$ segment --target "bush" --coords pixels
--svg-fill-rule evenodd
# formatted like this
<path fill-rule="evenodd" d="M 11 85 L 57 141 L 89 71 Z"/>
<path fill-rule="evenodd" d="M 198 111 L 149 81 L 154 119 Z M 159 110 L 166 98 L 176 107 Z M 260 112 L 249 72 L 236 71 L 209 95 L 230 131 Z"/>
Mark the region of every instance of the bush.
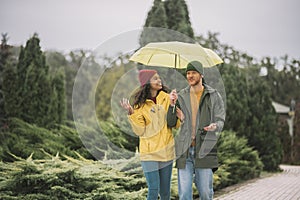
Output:
<path fill-rule="evenodd" d="M 218 157 L 220 165 L 219 169 L 214 175 L 214 185 L 215 189 L 218 189 L 241 182 L 242 181 L 247 180 L 258 177 L 263 169 L 263 165 L 259 157 L 258 152 L 252 149 L 251 147 L 247 146 L 247 139 L 237 137 L 235 133 L 230 131 L 223 131 L 218 141 Z"/>
<path fill-rule="evenodd" d="M 139 177 L 121 172 L 108 167 L 99 161 L 88 160 L 82 159 L 80 160 L 67 157 L 63 160 L 57 156 L 49 159 L 37 160 L 30 159 L 17 161 L 10 163 L 6 163 L 0 162 L 0 173 L 1 177 L 0 182 L 0 199 L 113 199 L 135 199 L 137 200 L 145 198 L 147 191 L 146 186 L 146 182 L 143 176 Z"/>
<path fill-rule="evenodd" d="M 118 146 L 111 142 L 112 139 L 106 136 L 102 131 L 87 127 L 77 124 L 82 131 L 79 136 L 74 124 L 70 122 L 66 125 L 57 125 L 51 129 L 42 128 L 32 124 L 27 123 L 17 118 L 9 118 L 8 128 L 0 132 L 0 160 L 8 162 L 17 160 L 10 154 L 12 154 L 18 157 L 25 158 L 29 157 L 32 153 L 34 159 L 42 159 L 46 157 L 47 153 L 53 155 L 59 153 L 77 158 L 78 153 L 82 156 L 88 159 L 97 159 L 101 160 L 110 159 L 120 159 L 133 157 L 135 153 Z M 112 132 L 113 128 L 109 131 Z"/>
<path fill-rule="evenodd" d="M 33 158 L 38 159 L 42 159 L 46 157 L 45 151 L 53 156 L 58 153 L 65 154 L 70 156 L 77 157 L 75 151 L 88 158 L 93 158 L 89 153 L 84 147 L 82 143 L 77 134 L 76 129 L 72 129 L 62 125 L 58 126 L 57 129 L 50 130 L 33 125 L 25 122 L 17 118 L 11 118 L 8 124 L 9 128 L 5 130 L 0 133 L 2 138 L 0 142 L 1 146 L 0 151 L 0 160 L 7 161 L 14 161 L 15 159 L 11 154 L 18 156 L 16 157 L 26 158 L 33 154 Z"/>

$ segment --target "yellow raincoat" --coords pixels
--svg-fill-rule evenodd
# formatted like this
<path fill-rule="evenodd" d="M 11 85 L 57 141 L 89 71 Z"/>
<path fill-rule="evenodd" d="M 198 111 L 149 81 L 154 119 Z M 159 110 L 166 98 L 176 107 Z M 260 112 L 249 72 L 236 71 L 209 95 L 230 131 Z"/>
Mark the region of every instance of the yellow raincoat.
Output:
<path fill-rule="evenodd" d="M 156 96 L 156 105 L 151 99 L 147 99 L 144 105 L 137 109 L 134 109 L 134 113 L 128 116 L 129 121 L 135 134 L 139 136 L 140 142 L 139 146 L 140 156 L 140 161 L 169 161 L 175 159 L 174 140 L 171 129 L 167 125 L 166 116 L 170 103 L 169 94 L 162 91 Z"/>

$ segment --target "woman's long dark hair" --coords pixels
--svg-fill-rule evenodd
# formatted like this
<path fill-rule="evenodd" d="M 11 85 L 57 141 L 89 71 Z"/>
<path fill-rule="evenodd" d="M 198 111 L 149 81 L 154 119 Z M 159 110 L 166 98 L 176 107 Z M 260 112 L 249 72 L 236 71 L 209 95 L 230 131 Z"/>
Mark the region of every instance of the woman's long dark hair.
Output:
<path fill-rule="evenodd" d="M 134 100 L 133 107 L 136 108 L 140 108 L 146 101 L 146 99 L 150 99 L 151 97 L 150 89 L 151 87 L 149 82 L 142 86 L 140 87 L 138 91 L 134 94 Z M 169 93 L 170 91 L 170 89 L 162 84 L 162 89 L 159 90 L 157 94 L 158 95 L 160 91 L 165 91 L 163 92 Z"/>

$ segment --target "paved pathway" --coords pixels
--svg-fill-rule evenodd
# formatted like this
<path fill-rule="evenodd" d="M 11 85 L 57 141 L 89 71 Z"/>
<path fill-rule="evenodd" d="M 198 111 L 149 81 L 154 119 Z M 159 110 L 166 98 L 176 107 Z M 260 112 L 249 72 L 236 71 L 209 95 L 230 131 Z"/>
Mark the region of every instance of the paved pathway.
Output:
<path fill-rule="evenodd" d="M 300 166 L 281 165 L 280 167 L 284 170 L 282 173 L 275 174 L 275 175 L 257 180 L 244 185 L 234 190 L 213 199 L 216 200 L 300 200 Z"/>

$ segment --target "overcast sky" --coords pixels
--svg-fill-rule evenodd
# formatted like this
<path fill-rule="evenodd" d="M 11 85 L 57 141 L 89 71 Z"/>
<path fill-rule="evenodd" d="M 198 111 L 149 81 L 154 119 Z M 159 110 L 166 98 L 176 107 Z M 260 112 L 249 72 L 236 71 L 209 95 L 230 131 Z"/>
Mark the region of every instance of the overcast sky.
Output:
<path fill-rule="evenodd" d="M 92 49 L 98 47 L 101 43 L 125 32 L 141 29 L 144 24 L 148 12 L 153 4 L 153 0 L 45 0 L 0 0 L 0 33 L 8 33 L 9 39 L 9 44 L 16 45 L 24 45 L 29 38 L 36 32 L 41 40 L 41 45 L 44 50 L 54 49 L 59 50 Z M 287 54 L 292 58 L 300 59 L 300 0 L 186 0 L 193 29 L 196 35 L 202 34 L 206 36 L 208 31 L 220 33 L 219 40 L 223 43 L 233 46 L 237 49 L 257 58 L 264 56 L 279 57 Z"/>

